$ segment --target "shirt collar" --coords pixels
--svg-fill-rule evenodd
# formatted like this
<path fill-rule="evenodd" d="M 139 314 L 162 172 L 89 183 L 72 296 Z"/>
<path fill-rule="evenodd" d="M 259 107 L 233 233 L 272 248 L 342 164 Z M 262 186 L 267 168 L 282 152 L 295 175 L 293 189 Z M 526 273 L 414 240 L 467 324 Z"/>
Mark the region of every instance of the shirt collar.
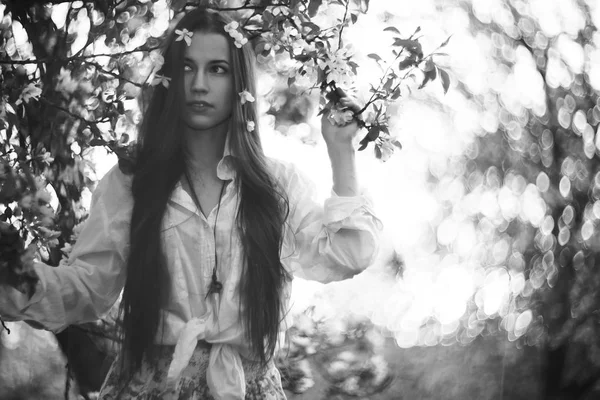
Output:
<path fill-rule="evenodd" d="M 234 180 L 236 175 L 233 160 L 234 156 L 231 152 L 229 145 L 230 134 L 228 130 L 225 143 L 223 156 L 217 165 L 217 177 L 222 180 Z M 182 176 L 175 186 L 170 198 L 171 201 L 182 206 L 191 212 L 195 212 L 197 209 L 195 204 L 190 196 L 182 188 L 182 180 L 186 178 Z M 187 217 L 187 215 L 179 213 L 174 213 L 169 220 L 170 221 L 169 225 L 174 226 L 184 221 Z"/>

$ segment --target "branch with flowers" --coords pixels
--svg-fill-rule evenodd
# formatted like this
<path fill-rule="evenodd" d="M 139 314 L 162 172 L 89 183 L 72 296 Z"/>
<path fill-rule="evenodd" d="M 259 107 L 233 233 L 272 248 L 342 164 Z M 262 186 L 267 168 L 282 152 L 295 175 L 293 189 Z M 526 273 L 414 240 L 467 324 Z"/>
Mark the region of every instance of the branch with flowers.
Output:
<path fill-rule="evenodd" d="M 403 38 L 401 32 L 393 26 L 384 29 L 392 34 L 390 62 L 377 54 L 368 55 L 381 66 L 383 72 L 378 84 L 372 85 L 370 97 L 361 109 L 344 108 L 338 101 L 346 92 L 352 92 L 359 66 L 354 60 L 354 52 L 351 45 L 344 45 L 343 34 L 345 28 L 357 22 L 360 15 L 368 11 L 369 1 L 347 0 L 316 0 L 296 1 L 290 0 L 248 10 L 225 28 L 239 48 L 250 39 L 258 60 L 268 71 L 288 78 L 287 83 L 290 88 L 302 92 L 320 91 L 320 113 L 326 113 L 331 122 L 342 125 L 354 119 L 367 132 L 360 142 L 359 150 L 363 150 L 373 141 L 375 157 L 384 161 L 389 159 L 395 148 L 401 148 L 401 142 L 389 133 L 389 105 L 411 92 L 411 83 L 418 79 L 415 71 L 420 70 L 422 74 L 419 90 L 437 78 L 441 79 L 444 92 L 448 90 L 450 80 L 447 72 L 435 64 L 433 56 L 446 54 L 437 52 L 449 42 L 449 38 L 430 54 L 425 57 L 418 36 L 420 28 L 407 38 Z M 334 26 L 322 27 L 314 22 L 315 16 L 326 7 L 343 7 L 343 16 Z M 217 10 L 229 9 L 215 6 Z"/>

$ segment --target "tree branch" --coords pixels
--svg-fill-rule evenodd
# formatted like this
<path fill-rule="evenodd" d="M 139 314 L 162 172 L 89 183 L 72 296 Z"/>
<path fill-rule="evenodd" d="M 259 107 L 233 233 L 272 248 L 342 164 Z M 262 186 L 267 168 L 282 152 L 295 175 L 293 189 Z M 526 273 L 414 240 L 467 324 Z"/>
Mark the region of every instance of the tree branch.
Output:
<path fill-rule="evenodd" d="M 346 0 L 345 10 L 344 15 L 342 21 L 341 27 L 339 32 L 338 45 L 338 51 L 342 46 L 342 35 L 346 22 L 347 15 L 349 7 L 350 0 Z"/>
<path fill-rule="evenodd" d="M 160 49 L 160 46 L 157 46 L 145 48 L 143 46 L 132 50 L 115 53 L 111 53 L 93 54 L 85 56 L 76 56 L 61 58 L 57 58 L 51 57 L 40 59 L 12 60 L 0 59 L 0 64 L 12 64 L 16 65 L 37 64 L 43 64 L 51 62 L 59 62 L 61 61 L 67 63 L 74 61 L 85 61 L 85 60 L 97 57 L 116 57 L 139 52 L 150 51 Z"/>

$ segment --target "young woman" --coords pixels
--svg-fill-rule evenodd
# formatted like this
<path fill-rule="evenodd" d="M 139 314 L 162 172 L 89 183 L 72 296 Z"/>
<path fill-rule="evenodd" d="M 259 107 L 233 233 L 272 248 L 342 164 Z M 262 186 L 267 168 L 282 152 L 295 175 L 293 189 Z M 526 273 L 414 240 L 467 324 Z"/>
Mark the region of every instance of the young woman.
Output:
<path fill-rule="evenodd" d="M 256 106 L 250 95 L 255 94 L 254 57 L 249 43 L 238 48 L 233 37 L 224 28 L 231 21 L 225 15 L 198 9 L 182 17 L 167 43 L 161 75 L 171 79 L 168 87 L 156 86 L 140 130 L 139 152 L 133 174 L 127 176 L 116 166 L 100 181 L 93 195 L 90 215 L 66 264 L 55 268 L 36 262 L 35 269 L 40 279 L 31 300 L 7 285 L 0 285 L 0 315 L 8 320 L 35 320 L 51 331 L 59 331 L 70 324 L 97 320 L 113 306 L 121 292 L 122 348 L 102 387 L 100 399 L 285 399 L 279 374 L 272 360 L 278 338 L 288 327 L 287 314 L 292 275 L 324 282 L 346 279 L 367 268 L 375 257 L 380 223 L 373 213 L 369 198 L 358 193 L 352 141 L 358 129 L 354 122 L 339 128 L 322 119 L 322 133 L 326 142 L 333 172 L 333 193 L 323 206 L 314 202 L 314 190 L 309 181 L 290 164 L 265 158 L 258 133 Z M 352 106 L 346 97 L 342 104 Z"/>

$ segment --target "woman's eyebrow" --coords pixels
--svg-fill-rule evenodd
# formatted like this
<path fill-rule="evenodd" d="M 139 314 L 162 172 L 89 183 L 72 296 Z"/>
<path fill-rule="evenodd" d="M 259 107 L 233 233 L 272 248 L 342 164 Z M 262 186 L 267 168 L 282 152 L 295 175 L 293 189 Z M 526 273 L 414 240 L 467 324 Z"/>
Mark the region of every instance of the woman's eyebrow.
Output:
<path fill-rule="evenodd" d="M 222 59 L 212 59 L 214 60 L 209 60 L 208 63 L 214 63 L 212 64 L 219 63 L 230 64 L 228 60 Z M 190 62 L 195 64 L 196 63 L 194 59 L 188 57 L 184 57 L 184 62 Z"/>

